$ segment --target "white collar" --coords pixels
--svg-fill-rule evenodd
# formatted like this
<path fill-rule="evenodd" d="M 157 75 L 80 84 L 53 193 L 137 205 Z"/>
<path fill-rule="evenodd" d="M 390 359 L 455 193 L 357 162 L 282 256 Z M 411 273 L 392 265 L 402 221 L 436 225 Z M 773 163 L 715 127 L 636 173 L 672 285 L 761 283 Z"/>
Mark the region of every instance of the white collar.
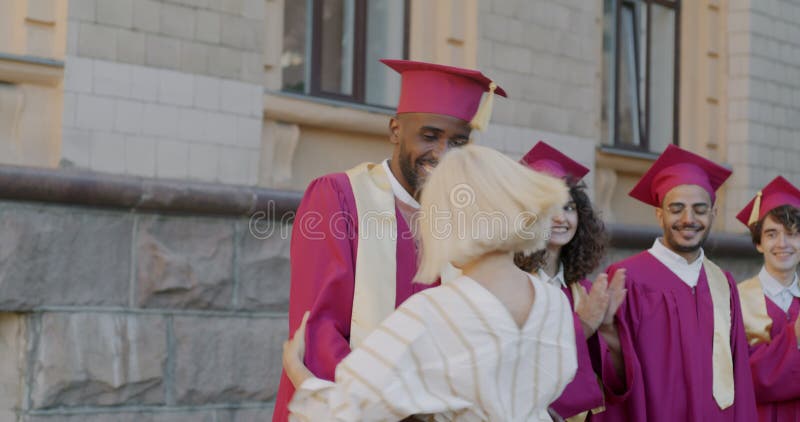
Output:
<path fill-rule="evenodd" d="M 564 276 L 564 272 L 563 263 L 559 262 L 558 270 L 555 276 L 551 277 L 547 275 L 543 268 L 538 268 L 537 275 L 539 279 L 547 282 L 555 287 L 566 287 Z"/>
<path fill-rule="evenodd" d="M 767 271 L 763 266 L 759 274 L 759 278 L 766 293 L 771 296 L 777 296 L 781 294 L 785 291 L 787 291 L 795 297 L 800 297 L 800 287 L 798 284 L 798 275 L 794 274 L 794 279 L 788 287 L 784 286 L 781 282 L 776 279 Z"/>
<path fill-rule="evenodd" d="M 386 173 L 392 188 L 393 193 L 397 199 L 410 206 L 416 209 L 420 208 L 419 202 L 412 197 L 405 189 L 395 177 L 390 169 L 387 158 L 381 163 Z"/>
<path fill-rule="evenodd" d="M 697 284 L 704 259 L 704 253 L 701 247 L 700 254 L 694 262 L 690 263 L 684 258 L 668 248 L 662 243 L 661 238 L 657 238 L 652 247 L 647 251 L 668 268 L 686 284 L 690 287 L 694 288 Z"/>

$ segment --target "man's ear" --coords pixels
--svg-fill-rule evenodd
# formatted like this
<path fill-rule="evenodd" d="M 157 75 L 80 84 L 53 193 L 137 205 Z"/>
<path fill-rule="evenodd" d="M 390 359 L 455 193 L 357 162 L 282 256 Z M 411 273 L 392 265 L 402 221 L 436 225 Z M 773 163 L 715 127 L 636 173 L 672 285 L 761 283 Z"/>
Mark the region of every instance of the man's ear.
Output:
<path fill-rule="evenodd" d="M 398 144 L 400 139 L 399 133 L 400 131 L 400 125 L 397 116 L 390 117 L 389 126 L 389 139 L 392 144 Z"/>

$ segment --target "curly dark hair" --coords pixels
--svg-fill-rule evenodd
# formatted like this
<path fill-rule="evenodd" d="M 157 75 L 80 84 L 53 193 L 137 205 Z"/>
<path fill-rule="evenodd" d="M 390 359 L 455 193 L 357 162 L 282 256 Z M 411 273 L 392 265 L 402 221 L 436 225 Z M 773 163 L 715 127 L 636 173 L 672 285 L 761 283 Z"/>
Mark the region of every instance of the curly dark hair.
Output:
<path fill-rule="evenodd" d="M 568 183 L 570 195 L 575 204 L 578 217 L 578 224 L 575 235 L 561 250 L 560 259 L 564 267 L 564 277 L 567 284 L 575 283 L 584 278 L 598 266 L 607 248 L 608 240 L 603 221 L 599 218 L 593 208 L 589 198 L 585 191 L 587 186 L 582 183 Z M 515 264 L 524 271 L 533 272 L 544 266 L 547 253 L 546 249 L 527 255 L 520 253 L 515 254 Z"/>
<path fill-rule="evenodd" d="M 782 205 L 771 210 L 761 219 L 757 222 L 749 226 L 751 237 L 754 245 L 760 245 L 761 241 L 763 225 L 767 217 L 771 217 L 777 222 L 784 226 L 788 231 L 796 231 L 800 230 L 800 209 L 790 205 Z"/>

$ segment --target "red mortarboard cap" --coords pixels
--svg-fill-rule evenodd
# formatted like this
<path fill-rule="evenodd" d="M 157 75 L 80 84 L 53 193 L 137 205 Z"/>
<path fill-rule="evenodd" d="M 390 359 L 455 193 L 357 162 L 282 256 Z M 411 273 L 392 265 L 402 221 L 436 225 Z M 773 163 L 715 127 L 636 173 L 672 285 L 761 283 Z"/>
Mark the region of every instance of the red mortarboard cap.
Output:
<path fill-rule="evenodd" d="M 698 185 L 708 192 L 713 203 L 716 197 L 716 191 L 733 172 L 707 159 L 673 145 L 669 145 L 631 191 L 630 196 L 652 206 L 660 207 L 665 195 L 673 188 L 680 185 Z"/>
<path fill-rule="evenodd" d="M 443 65 L 405 60 L 382 59 L 381 62 L 401 74 L 401 91 L 396 113 L 428 113 L 452 116 L 471 123 L 478 129 L 485 127 L 491 114 L 492 93 L 507 97 L 506 92 L 479 71 Z M 483 93 L 489 91 L 483 113 L 487 116 L 477 116 Z"/>
<path fill-rule="evenodd" d="M 583 178 L 590 170 L 586 167 L 575 161 L 543 141 L 538 141 L 536 145 L 522 158 L 521 162 L 525 164 L 534 170 L 548 174 L 554 177 L 563 179 L 572 177 L 576 182 Z"/>
<path fill-rule="evenodd" d="M 776 208 L 785 205 L 790 205 L 800 209 L 800 190 L 793 185 L 781 176 L 778 176 L 758 192 L 758 194 L 737 214 L 736 218 L 744 224 L 748 226 L 761 220 L 767 213 Z"/>

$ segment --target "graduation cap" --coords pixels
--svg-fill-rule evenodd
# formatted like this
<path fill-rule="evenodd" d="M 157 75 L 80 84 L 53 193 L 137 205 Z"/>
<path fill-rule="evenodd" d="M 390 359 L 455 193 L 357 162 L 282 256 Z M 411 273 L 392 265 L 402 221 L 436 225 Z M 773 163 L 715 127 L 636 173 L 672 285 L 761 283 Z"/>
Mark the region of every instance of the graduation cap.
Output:
<path fill-rule="evenodd" d="M 430 63 L 405 60 L 382 59 L 381 62 L 401 74 L 401 91 L 396 113 L 426 113 L 452 116 L 468 122 L 476 130 L 484 130 L 488 125 L 492 110 L 494 93 L 507 98 L 505 91 L 484 75 L 480 71 Z M 489 92 L 485 100 L 480 102 L 484 92 Z"/>
<path fill-rule="evenodd" d="M 745 225 L 749 226 L 763 219 L 771 210 L 784 205 L 790 205 L 800 209 L 800 190 L 793 185 L 781 176 L 778 176 L 760 190 L 754 198 L 737 214 L 736 218 Z"/>
<path fill-rule="evenodd" d="M 681 185 L 698 185 L 708 192 L 713 203 L 716 197 L 716 191 L 733 172 L 705 158 L 670 144 L 629 193 L 630 196 L 654 207 L 660 207 L 666 194 L 672 189 Z"/>
<path fill-rule="evenodd" d="M 539 140 L 534 146 L 522 159 L 521 162 L 536 171 L 542 172 L 557 178 L 564 179 L 570 179 L 576 182 L 583 178 L 590 170 L 586 167 L 575 161 L 543 141 Z"/>

